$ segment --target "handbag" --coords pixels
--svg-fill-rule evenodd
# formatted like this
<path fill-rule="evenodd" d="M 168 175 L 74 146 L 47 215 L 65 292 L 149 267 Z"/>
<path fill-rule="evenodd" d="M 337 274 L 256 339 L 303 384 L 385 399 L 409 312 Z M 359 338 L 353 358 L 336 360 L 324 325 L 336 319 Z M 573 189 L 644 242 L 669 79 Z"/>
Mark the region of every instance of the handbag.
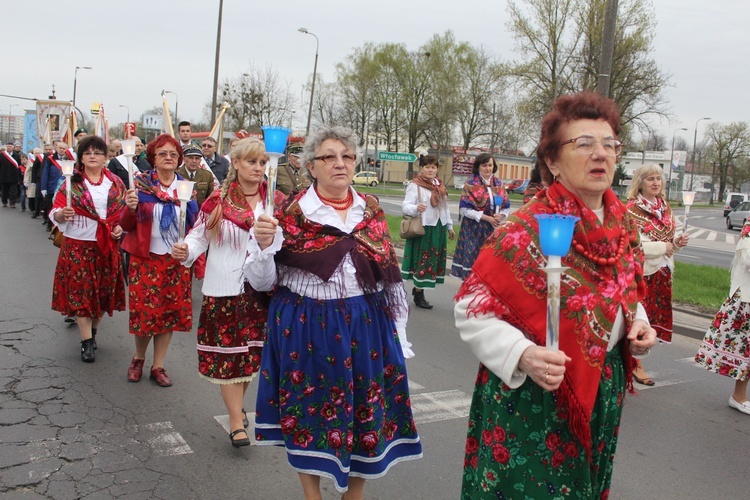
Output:
<path fill-rule="evenodd" d="M 62 244 L 64 236 L 62 231 L 60 231 L 57 227 L 53 227 L 52 231 L 50 232 L 49 239 L 52 240 L 54 246 L 60 248 Z"/>
<path fill-rule="evenodd" d="M 421 213 L 415 217 L 404 215 L 400 225 L 399 236 L 403 239 L 414 239 L 423 236 L 425 232 L 422 222 Z M 417 185 L 418 204 L 421 203 L 419 187 Z"/>

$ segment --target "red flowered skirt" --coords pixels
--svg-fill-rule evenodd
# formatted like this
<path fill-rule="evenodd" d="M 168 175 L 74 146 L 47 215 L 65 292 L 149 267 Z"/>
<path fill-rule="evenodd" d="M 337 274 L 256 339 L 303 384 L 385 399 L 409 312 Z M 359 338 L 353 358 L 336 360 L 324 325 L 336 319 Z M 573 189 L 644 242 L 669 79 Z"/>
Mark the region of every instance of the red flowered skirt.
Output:
<path fill-rule="evenodd" d="M 103 255 L 97 245 L 96 241 L 83 241 L 65 237 L 59 253 L 53 284 L 52 309 L 68 316 L 76 316 L 88 318 L 101 318 L 105 312 L 111 316 L 114 311 L 123 311 L 125 307 L 124 277 L 119 252 L 115 252 L 110 256 Z"/>
<path fill-rule="evenodd" d="M 198 366 L 200 375 L 212 382 L 220 384 L 250 382 L 259 369 L 268 313 L 267 307 L 269 295 L 252 289 L 246 282 L 244 292 L 236 296 L 224 297 L 204 296 L 202 304 L 197 334 Z"/>
<path fill-rule="evenodd" d="M 169 254 L 161 255 L 151 253 L 146 259 L 131 254 L 128 274 L 129 282 L 129 332 L 142 337 L 147 337 L 175 331 L 192 331 L 191 269 L 183 266 Z"/>
<path fill-rule="evenodd" d="M 645 281 L 648 288 L 648 292 L 643 302 L 649 321 L 655 330 L 660 341 L 666 343 L 671 343 L 673 331 L 672 290 L 672 274 L 668 267 L 662 267 L 656 273 L 645 277 Z"/>

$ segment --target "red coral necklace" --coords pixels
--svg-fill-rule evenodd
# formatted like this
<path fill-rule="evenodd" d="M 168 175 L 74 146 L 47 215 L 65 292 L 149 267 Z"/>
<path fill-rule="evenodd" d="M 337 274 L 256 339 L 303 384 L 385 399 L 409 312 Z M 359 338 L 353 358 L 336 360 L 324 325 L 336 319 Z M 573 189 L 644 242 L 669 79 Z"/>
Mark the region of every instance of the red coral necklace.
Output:
<path fill-rule="evenodd" d="M 336 210 L 341 211 L 348 210 L 353 204 L 353 196 L 351 190 L 349 190 L 346 198 L 342 199 L 336 199 L 328 198 L 320 194 L 316 187 L 315 189 L 316 193 L 322 202 L 326 205 L 330 206 Z"/>
<path fill-rule="evenodd" d="M 628 239 L 628 235 L 626 230 L 622 228 L 620 235 L 617 252 L 612 256 L 608 257 L 598 256 L 585 249 L 585 247 L 573 237 L 571 244 L 573 249 L 587 259 L 601 266 L 613 266 L 620 258 L 623 254 L 627 245 Z M 553 200 L 549 200 L 549 206 L 556 214 L 560 214 L 561 210 L 557 202 Z"/>

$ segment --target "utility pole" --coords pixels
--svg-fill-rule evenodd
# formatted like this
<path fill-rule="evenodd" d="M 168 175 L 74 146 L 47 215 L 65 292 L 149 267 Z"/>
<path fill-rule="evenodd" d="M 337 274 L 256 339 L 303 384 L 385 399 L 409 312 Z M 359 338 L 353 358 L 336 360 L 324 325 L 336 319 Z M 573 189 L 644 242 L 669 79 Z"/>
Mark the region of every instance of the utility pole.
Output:
<path fill-rule="evenodd" d="M 217 29 L 216 49 L 213 86 L 211 110 L 211 124 L 215 123 L 217 107 L 218 79 L 220 54 L 221 29 L 222 25 L 223 0 L 219 0 L 218 24 Z"/>
<path fill-rule="evenodd" d="M 602 46 L 597 91 L 606 97 L 610 97 L 610 89 L 614 50 L 616 27 L 618 4 L 618 0 L 607 0 L 603 32 L 602 37 Z"/>

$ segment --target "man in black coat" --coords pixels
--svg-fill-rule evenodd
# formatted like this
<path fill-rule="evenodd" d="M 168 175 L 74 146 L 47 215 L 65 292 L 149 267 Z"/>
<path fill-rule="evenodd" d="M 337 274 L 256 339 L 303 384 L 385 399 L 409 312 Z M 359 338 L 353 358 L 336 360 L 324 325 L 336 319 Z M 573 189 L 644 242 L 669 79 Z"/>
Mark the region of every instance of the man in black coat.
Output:
<path fill-rule="evenodd" d="M 7 208 L 10 202 L 10 208 L 15 208 L 16 199 L 18 198 L 18 189 L 19 167 L 21 159 L 20 154 L 14 151 L 14 145 L 12 141 L 6 145 L 6 149 L 0 154 L 0 186 L 2 202 L 2 207 Z"/>
<path fill-rule="evenodd" d="M 41 191 L 42 177 L 42 170 L 45 158 L 53 153 L 53 149 L 52 145 L 47 143 L 48 144 L 44 144 L 43 154 L 36 154 L 32 166 L 32 171 L 31 182 L 36 185 L 35 192 L 35 208 L 31 218 L 38 218 L 43 209 L 44 201 L 44 196 Z"/>

